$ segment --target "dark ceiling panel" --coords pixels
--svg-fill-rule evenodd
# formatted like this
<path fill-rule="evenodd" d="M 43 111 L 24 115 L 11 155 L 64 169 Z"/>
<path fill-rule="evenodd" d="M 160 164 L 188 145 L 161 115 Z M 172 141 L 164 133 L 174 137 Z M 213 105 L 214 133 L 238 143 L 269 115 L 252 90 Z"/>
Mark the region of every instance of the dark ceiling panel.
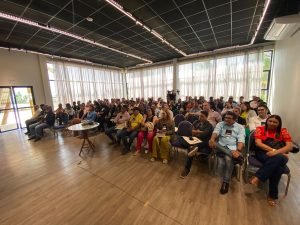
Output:
<path fill-rule="evenodd" d="M 265 0 L 158 0 L 114 0 L 136 18 L 160 34 L 169 42 L 179 49 L 188 54 L 237 45 L 248 44 L 254 34 L 261 17 Z M 174 50 L 130 19 L 104 0 L 4 0 L 0 2 L 0 11 L 35 21 L 41 24 L 60 29 L 117 49 L 146 58 L 155 62 L 183 56 Z M 145 62 L 110 50 L 102 48 L 62 35 L 4 19 L 0 19 L 0 44 L 3 46 L 23 48 L 66 57 L 72 57 L 99 63 L 122 67 L 131 66 Z M 279 10 L 279 3 L 286 0 L 272 1 L 257 37 L 256 42 L 263 42 L 263 36 L 272 20 Z M 87 22 L 86 17 L 92 17 L 94 22 Z"/>

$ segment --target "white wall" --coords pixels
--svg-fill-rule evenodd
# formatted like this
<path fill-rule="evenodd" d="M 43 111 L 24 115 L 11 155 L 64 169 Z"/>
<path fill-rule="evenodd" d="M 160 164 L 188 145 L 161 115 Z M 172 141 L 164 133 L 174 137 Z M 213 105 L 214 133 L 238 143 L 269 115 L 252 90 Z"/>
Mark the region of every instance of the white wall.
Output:
<path fill-rule="evenodd" d="M 273 74 L 271 86 L 270 105 L 271 111 L 273 114 L 277 114 L 281 116 L 283 120 L 283 126 L 287 128 L 292 135 L 294 141 L 300 144 L 300 120 L 299 116 L 300 110 L 300 30 L 293 37 L 286 40 L 277 41 L 275 45 L 275 56 L 274 61 Z"/>
<path fill-rule="evenodd" d="M 0 49 L 0 86 L 33 86 L 34 95 L 37 104 L 45 103 L 51 105 L 52 103 L 51 94 L 49 86 L 47 77 L 46 58 L 35 54 L 13 51 L 3 50 L 5 49 Z"/>

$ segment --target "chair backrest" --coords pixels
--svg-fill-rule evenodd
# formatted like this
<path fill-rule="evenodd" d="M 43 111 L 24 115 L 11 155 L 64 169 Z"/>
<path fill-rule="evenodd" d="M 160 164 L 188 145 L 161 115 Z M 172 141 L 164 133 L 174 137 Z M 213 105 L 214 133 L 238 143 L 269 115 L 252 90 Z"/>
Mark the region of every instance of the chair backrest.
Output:
<path fill-rule="evenodd" d="M 199 119 L 199 116 L 193 115 L 189 115 L 187 119 L 187 121 L 188 121 L 193 124 L 193 122 Z"/>
<path fill-rule="evenodd" d="M 188 136 L 188 137 L 192 136 L 192 132 L 193 126 L 189 121 L 183 121 L 179 123 L 177 133 L 180 136 Z"/>
<path fill-rule="evenodd" d="M 175 127 L 178 127 L 179 123 L 185 120 L 185 119 L 184 115 L 180 114 L 179 114 L 174 117 Z"/>
<path fill-rule="evenodd" d="M 255 137 L 254 139 L 255 130 L 253 130 L 249 135 L 248 139 L 247 148 L 246 148 L 247 150 L 247 154 L 252 155 L 254 155 L 255 147 Z"/>

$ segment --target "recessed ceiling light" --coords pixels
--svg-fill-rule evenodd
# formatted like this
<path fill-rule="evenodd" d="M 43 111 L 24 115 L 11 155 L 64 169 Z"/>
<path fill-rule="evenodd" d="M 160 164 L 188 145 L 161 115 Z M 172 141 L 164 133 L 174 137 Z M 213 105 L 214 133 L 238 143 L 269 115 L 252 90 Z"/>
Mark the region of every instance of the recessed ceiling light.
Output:
<path fill-rule="evenodd" d="M 93 22 L 93 18 L 91 17 L 87 17 L 86 20 L 90 22 Z"/>

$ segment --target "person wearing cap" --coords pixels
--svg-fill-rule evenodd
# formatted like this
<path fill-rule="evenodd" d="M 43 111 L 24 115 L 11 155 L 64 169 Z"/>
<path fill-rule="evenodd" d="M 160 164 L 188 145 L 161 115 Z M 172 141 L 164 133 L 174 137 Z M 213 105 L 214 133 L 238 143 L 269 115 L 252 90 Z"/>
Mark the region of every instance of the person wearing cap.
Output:
<path fill-rule="evenodd" d="M 139 109 L 138 107 L 134 107 L 133 110 L 133 114 L 131 115 L 126 127 L 122 129 L 122 130 L 119 135 L 123 143 L 124 147 L 122 151 L 123 156 L 129 152 L 130 152 L 130 147 L 133 142 L 134 138 L 137 136 L 140 126 L 141 123 L 143 119 L 143 116 L 140 114 Z M 128 138 L 129 136 L 129 140 L 128 142 Z"/>

